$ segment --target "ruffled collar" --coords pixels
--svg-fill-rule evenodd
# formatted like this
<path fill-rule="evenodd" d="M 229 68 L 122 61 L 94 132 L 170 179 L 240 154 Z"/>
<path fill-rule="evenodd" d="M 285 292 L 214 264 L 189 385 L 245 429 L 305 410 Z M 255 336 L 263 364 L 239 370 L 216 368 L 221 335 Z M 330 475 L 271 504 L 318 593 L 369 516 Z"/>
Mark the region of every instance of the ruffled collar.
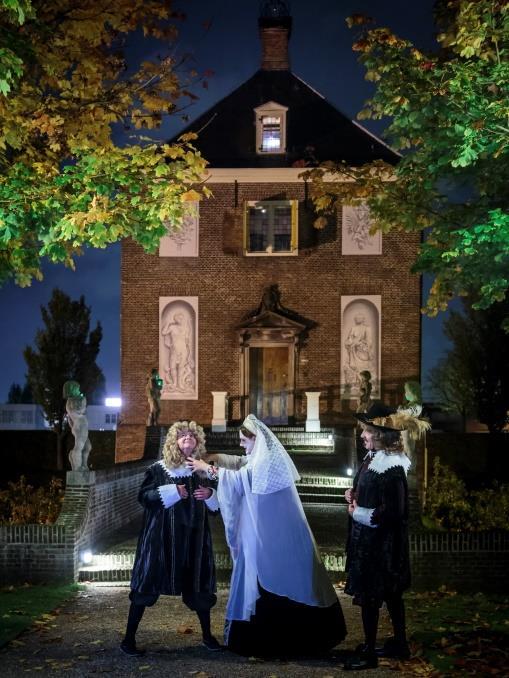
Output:
<path fill-rule="evenodd" d="M 157 462 L 162 468 L 169 477 L 187 477 L 192 476 L 193 471 L 186 466 L 182 465 L 169 469 L 165 463 L 162 459 Z"/>
<path fill-rule="evenodd" d="M 388 469 L 401 465 L 406 475 L 412 463 L 405 453 L 387 453 L 383 450 L 378 450 L 369 464 L 368 469 L 376 473 L 381 474 L 385 473 Z"/>

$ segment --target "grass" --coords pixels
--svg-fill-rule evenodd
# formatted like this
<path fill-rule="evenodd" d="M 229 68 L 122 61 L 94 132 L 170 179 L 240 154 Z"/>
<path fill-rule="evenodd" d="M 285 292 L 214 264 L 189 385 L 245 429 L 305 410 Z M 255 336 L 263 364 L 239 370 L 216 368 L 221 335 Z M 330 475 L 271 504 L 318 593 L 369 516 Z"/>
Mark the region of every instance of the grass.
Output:
<path fill-rule="evenodd" d="M 423 658 L 430 662 L 442 675 L 508 675 L 509 665 L 509 632 L 509 599 L 502 596 L 488 595 L 479 593 L 471 595 L 459 594 L 442 588 L 438 591 L 423 593 L 411 593 L 405 597 L 407 611 L 409 636 Z"/>
<path fill-rule="evenodd" d="M 61 585 L 25 585 L 18 587 L 11 586 L 0 589 L 0 647 L 13 640 L 21 633 L 35 623 L 43 625 L 51 622 L 54 617 L 51 613 L 55 610 L 64 602 L 75 595 L 77 591 L 82 590 L 80 585 L 72 583 Z"/>

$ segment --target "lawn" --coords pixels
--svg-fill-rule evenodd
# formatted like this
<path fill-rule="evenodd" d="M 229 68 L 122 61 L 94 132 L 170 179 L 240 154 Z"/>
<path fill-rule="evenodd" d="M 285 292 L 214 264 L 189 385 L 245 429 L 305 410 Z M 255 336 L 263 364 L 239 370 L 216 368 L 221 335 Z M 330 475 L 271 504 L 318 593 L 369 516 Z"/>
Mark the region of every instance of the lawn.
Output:
<path fill-rule="evenodd" d="M 0 589 L 0 647 L 14 639 L 23 631 L 33 624 L 49 625 L 54 617 L 53 612 L 65 601 L 74 596 L 81 587 L 75 583 L 62 585 L 24 585 L 19 587 L 9 586 Z"/>
<path fill-rule="evenodd" d="M 442 589 L 434 592 L 408 594 L 405 598 L 407 607 L 408 629 L 412 644 L 412 650 L 431 663 L 438 671 L 440 676 L 453 675 L 509 676 L 509 598 L 502 596 L 487 595 L 479 593 L 471 595 L 460 594 Z"/>

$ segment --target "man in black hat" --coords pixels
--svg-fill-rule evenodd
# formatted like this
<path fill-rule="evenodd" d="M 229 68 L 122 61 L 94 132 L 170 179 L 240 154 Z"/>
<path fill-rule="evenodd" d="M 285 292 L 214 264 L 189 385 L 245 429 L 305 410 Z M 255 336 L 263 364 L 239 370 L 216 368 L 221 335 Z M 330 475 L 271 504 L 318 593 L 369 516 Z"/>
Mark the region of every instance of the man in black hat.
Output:
<path fill-rule="evenodd" d="M 355 414 L 363 429 L 361 437 L 367 453 L 354 479 L 353 487 L 344 494 L 349 504 L 350 528 L 347 546 L 347 580 L 345 592 L 353 597 L 353 603 L 361 606 L 365 643 L 358 647 L 354 656 L 345 661 L 345 670 L 361 670 L 378 667 L 378 656 L 406 658 L 410 655 L 406 637 L 403 591 L 410 586 L 410 577 L 408 534 L 408 489 L 406 477 L 411 462 L 404 453 L 401 438 L 402 417 L 376 402 L 367 413 Z M 380 608 L 384 601 L 387 605 L 394 631 L 394 637 L 388 640 L 382 648 L 375 647 Z"/>

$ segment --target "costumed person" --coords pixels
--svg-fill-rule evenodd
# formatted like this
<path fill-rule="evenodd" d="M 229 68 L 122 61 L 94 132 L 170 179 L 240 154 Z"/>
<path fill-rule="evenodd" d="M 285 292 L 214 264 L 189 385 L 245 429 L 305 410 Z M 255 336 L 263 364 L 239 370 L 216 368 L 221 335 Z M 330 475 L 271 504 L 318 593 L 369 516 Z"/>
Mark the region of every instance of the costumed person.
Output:
<path fill-rule="evenodd" d="M 361 606 L 365 641 L 345 663 L 345 670 L 362 670 L 378 667 L 378 656 L 406 659 L 410 656 L 406 635 L 405 612 L 403 593 L 410 585 L 410 569 L 408 535 L 408 493 L 407 474 L 411 463 L 403 450 L 401 430 L 411 430 L 415 433 L 425 431 L 430 425 L 409 415 L 395 412 L 376 402 L 368 412 L 355 414 L 363 429 L 361 438 L 368 452 L 353 481 L 353 486 L 345 494 L 351 518 L 347 546 L 347 579 L 345 592 L 353 597 L 353 603 Z M 394 636 L 386 641 L 382 648 L 375 648 L 380 607 L 385 601 L 392 623 Z"/>
<path fill-rule="evenodd" d="M 339 601 L 321 560 L 295 485 L 299 475 L 285 448 L 265 424 L 250 413 L 240 430 L 240 444 L 246 450 L 247 462 L 237 470 L 209 466 L 209 475 L 218 477 L 218 498 L 233 562 L 230 592 L 226 613 L 225 640 L 228 649 L 246 656 L 274 656 L 283 657 L 325 653 L 346 637 L 346 628 Z M 195 469 L 206 469 L 204 461 L 189 460 L 188 464 Z"/>
<path fill-rule="evenodd" d="M 219 507 L 213 482 L 201 471 L 193 472 L 184 462 L 189 458 L 199 459 L 205 452 L 205 439 L 203 428 L 194 422 L 179 421 L 172 425 L 168 432 L 163 451 L 163 459 L 155 462 L 147 470 L 137 498 L 145 510 L 132 574 L 130 598 L 131 602 L 125 636 L 120 646 L 121 650 L 129 656 L 142 656 L 145 652 L 136 647 L 135 635 L 146 607 L 154 605 L 160 595 L 181 595 L 185 605 L 197 613 L 202 630 L 203 644 L 210 650 L 218 650 L 222 648 L 210 631 L 210 611 L 216 602 L 216 582 L 211 533 L 208 522 L 208 510 L 217 511 Z"/>

